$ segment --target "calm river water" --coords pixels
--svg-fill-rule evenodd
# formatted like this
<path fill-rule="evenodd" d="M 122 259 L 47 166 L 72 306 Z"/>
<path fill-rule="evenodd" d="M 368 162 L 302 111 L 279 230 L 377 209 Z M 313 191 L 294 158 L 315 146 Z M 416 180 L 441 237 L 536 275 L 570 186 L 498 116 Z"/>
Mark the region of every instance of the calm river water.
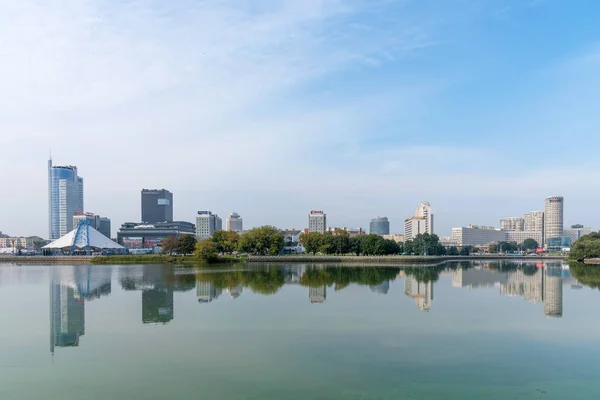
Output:
<path fill-rule="evenodd" d="M 260 265 L 195 269 L 160 266 L 20 266 L 0 263 L 0 400 L 10 399 L 303 399 L 600 399 L 600 290 L 586 286 L 590 280 L 562 262 L 535 263 L 475 262 L 447 264 L 436 268 L 368 268 L 321 265 Z"/>

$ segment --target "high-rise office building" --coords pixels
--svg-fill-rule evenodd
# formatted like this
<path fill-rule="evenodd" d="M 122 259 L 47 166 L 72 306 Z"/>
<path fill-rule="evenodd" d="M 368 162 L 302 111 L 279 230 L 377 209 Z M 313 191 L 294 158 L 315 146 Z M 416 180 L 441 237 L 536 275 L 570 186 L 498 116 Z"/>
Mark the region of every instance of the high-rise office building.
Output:
<path fill-rule="evenodd" d="M 198 211 L 198 214 L 196 218 L 196 236 L 198 240 L 203 240 L 212 237 L 215 231 L 219 231 L 222 230 L 222 219 L 217 215 L 209 211 Z"/>
<path fill-rule="evenodd" d="M 525 218 L 521 217 L 506 217 L 500 220 L 500 229 L 508 231 L 525 231 Z"/>
<path fill-rule="evenodd" d="M 167 190 L 163 189 L 158 190 L 154 189 L 142 189 L 141 194 L 141 221 L 146 224 L 152 224 L 162 222 L 173 222 L 173 194 Z"/>
<path fill-rule="evenodd" d="M 524 219 L 525 221 L 525 231 L 538 232 L 544 232 L 544 211 L 533 211 L 526 214 Z"/>
<path fill-rule="evenodd" d="M 389 221 L 387 217 L 378 217 L 376 218 L 371 220 L 370 225 L 370 231 L 369 229 L 370 234 L 383 235 L 388 235 L 390 231 L 390 225 Z"/>
<path fill-rule="evenodd" d="M 564 199 L 560 196 L 553 196 L 545 199 L 544 222 L 544 243 L 547 244 L 549 240 L 556 238 L 561 238 L 563 235 L 563 217 Z"/>
<path fill-rule="evenodd" d="M 430 235 L 434 233 L 434 217 L 431 206 L 429 202 L 421 202 L 415 211 L 415 217 L 421 217 L 425 219 L 425 228 L 426 232 L 424 233 L 429 233 Z"/>
<path fill-rule="evenodd" d="M 325 233 L 327 229 L 326 214 L 322 211 L 316 210 L 312 210 L 309 215 L 309 224 L 308 231 L 311 232 Z"/>
<path fill-rule="evenodd" d="M 76 229 L 80 222 L 81 221 L 87 221 L 90 226 L 97 230 L 105 236 L 109 238 L 111 237 L 111 220 L 108 218 L 99 216 L 92 213 L 86 213 L 73 216 L 73 229 Z"/>
<path fill-rule="evenodd" d="M 239 232 L 243 231 L 243 219 L 241 218 L 239 214 L 234 212 L 235 213 L 230 214 L 226 220 L 226 231 L 230 231 Z"/>
<path fill-rule="evenodd" d="M 414 216 L 405 220 L 405 224 L 404 239 L 406 241 L 413 240 L 417 235 L 427 233 L 427 222 L 425 217 L 418 217 Z"/>
<path fill-rule="evenodd" d="M 55 240 L 65 235 L 72 230 L 73 224 L 73 215 L 84 212 L 83 191 L 83 178 L 78 176 L 77 168 L 73 166 L 53 166 L 51 158 L 48 162 L 48 190 L 49 240 Z"/>

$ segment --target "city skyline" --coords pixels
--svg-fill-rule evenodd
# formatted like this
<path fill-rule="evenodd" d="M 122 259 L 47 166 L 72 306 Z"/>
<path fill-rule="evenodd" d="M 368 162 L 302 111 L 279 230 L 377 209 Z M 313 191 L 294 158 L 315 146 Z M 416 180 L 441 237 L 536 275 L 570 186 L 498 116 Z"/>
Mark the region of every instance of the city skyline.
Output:
<path fill-rule="evenodd" d="M 174 220 L 189 220 L 197 209 L 211 209 L 223 216 L 236 209 L 244 216 L 245 225 L 304 226 L 306 209 L 327 209 L 330 226 L 366 226 L 370 219 L 383 214 L 391 220 L 391 232 L 401 232 L 400 224 L 423 198 L 435 204 L 437 233 L 472 221 L 489 226 L 504 216 L 521 215 L 523 209 L 539 209 L 538 200 L 556 192 L 568 199 L 565 222 L 600 227 L 600 214 L 586 212 L 600 201 L 600 191 L 590 184 L 600 171 L 594 152 L 598 145 L 599 103 L 597 2 L 582 0 L 581 7 L 568 7 L 564 2 L 505 0 L 477 2 L 435 0 L 433 5 L 414 0 L 373 2 L 365 0 L 252 2 L 242 6 L 236 1 L 167 3 L 139 2 L 128 6 L 118 2 L 68 0 L 60 7 L 38 0 L 23 0 L 0 10 L 0 38 L 7 61 L 0 82 L 6 93 L 1 113 L 3 187 L 11 188 L 11 195 L 3 197 L 0 230 L 15 236 L 49 235 L 39 221 L 46 220 L 45 177 L 38 172 L 50 149 L 55 159 L 78 166 L 86 181 L 86 209 L 112 218 L 114 228 L 138 215 L 140 187 L 164 187 L 177 194 Z M 301 166 L 290 171 L 282 166 Z"/>

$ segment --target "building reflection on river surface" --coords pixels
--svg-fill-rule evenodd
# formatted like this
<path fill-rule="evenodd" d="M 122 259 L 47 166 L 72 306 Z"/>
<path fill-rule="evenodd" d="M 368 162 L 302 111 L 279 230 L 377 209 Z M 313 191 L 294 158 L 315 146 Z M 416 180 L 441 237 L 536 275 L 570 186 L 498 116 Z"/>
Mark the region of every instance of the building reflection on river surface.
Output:
<path fill-rule="evenodd" d="M 402 279 L 404 284 L 404 295 L 413 300 L 420 311 L 431 312 L 434 298 L 434 288 L 441 276 L 449 276 L 453 287 L 458 288 L 498 290 L 501 296 L 520 297 L 531 303 L 543 303 L 544 316 L 553 317 L 563 317 L 563 285 L 569 285 L 574 289 L 582 288 L 581 284 L 570 275 L 567 265 L 560 262 L 537 263 L 473 262 L 468 263 L 450 263 L 441 267 L 411 268 L 385 267 L 356 267 L 292 265 L 261 267 L 243 269 L 193 270 L 159 266 L 130 266 L 117 268 L 94 266 L 51 266 L 50 289 L 50 349 L 53 354 L 56 347 L 73 347 L 79 345 L 81 337 L 85 335 L 86 303 L 111 294 L 112 270 L 118 270 L 118 282 L 124 291 L 141 291 L 141 323 L 146 324 L 166 324 L 174 319 L 175 311 L 174 293 L 194 291 L 197 302 L 207 306 L 223 297 L 223 293 L 227 293 L 231 299 L 239 299 L 245 291 L 256 294 L 274 295 L 284 286 L 305 286 L 310 303 L 324 305 L 327 300 L 327 292 L 330 287 L 337 292 L 351 285 L 366 286 L 372 294 L 385 295 L 399 286 L 390 286 L 391 281 Z"/>

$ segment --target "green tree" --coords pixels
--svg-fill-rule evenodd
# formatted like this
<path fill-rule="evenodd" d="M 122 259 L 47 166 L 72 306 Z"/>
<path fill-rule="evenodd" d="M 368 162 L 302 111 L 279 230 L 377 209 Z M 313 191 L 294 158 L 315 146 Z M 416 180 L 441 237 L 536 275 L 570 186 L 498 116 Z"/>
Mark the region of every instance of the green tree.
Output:
<path fill-rule="evenodd" d="M 410 255 L 414 253 L 415 252 L 414 247 L 414 243 L 412 240 L 408 240 L 404 242 L 403 254 L 407 254 Z"/>
<path fill-rule="evenodd" d="M 331 239 L 332 241 L 332 245 L 333 253 L 341 255 L 349 253 L 352 251 L 350 243 L 350 238 L 349 233 L 340 229 L 341 233 L 337 233 L 337 228 Z"/>
<path fill-rule="evenodd" d="M 213 233 L 212 239 L 218 252 L 231 254 L 237 250 L 239 245 L 240 236 L 237 232 L 231 231 L 217 231 Z"/>
<path fill-rule="evenodd" d="M 527 238 L 529 239 L 525 239 L 522 246 L 525 250 L 536 250 L 538 247 L 539 249 L 539 244 L 535 239 Z"/>
<path fill-rule="evenodd" d="M 420 255 L 441 255 L 445 254 L 445 248 L 439 244 L 439 239 L 438 235 L 425 233 L 426 234 L 420 234 L 415 237 L 412 242 L 413 252 Z"/>
<path fill-rule="evenodd" d="M 458 256 L 459 254 L 458 248 L 455 246 L 453 246 L 448 249 L 447 255 L 452 256 Z"/>
<path fill-rule="evenodd" d="M 362 240 L 362 235 L 358 236 L 354 236 L 349 238 L 349 250 L 348 252 L 357 255 L 355 256 L 360 256 L 362 248 L 361 244 Z"/>
<path fill-rule="evenodd" d="M 254 255 L 279 255 L 284 245 L 284 237 L 276 228 L 269 226 L 262 226 L 264 227 L 255 228 L 247 232 L 240 237 L 238 246 L 240 251 L 243 252 Z"/>
<path fill-rule="evenodd" d="M 325 243 L 326 239 L 324 234 L 317 232 L 309 232 L 307 233 L 303 233 L 300 237 L 300 242 L 304 247 L 307 253 L 312 253 L 313 255 L 320 251 Z"/>
<path fill-rule="evenodd" d="M 195 253 L 194 252 L 197 241 L 195 237 L 191 235 L 182 235 L 177 241 L 177 252 L 180 254 L 185 254 L 183 255 Z"/>
<path fill-rule="evenodd" d="M 207 239 L 199 242 L 198 241 L 196 245 L 194 254 L 197 259 L 204 261 L 214 261 L 218 259 L 218 253 L 216 247 L 211 239 Z"/>
<path fill-rule="evenodd" d="M 161 251 L 163 254 L 167 254 L 172 255 L 178 248 L 178 239 L 173 236 L 169 236 L 162 241 L 161 242 Z"/>
<path fill-rule="evenodd" d="M 489 245 L 488 250 L 489 253 L 497 253 L 499 252 L 499 248 L 498 244 L 494 244 L 496 243 Z"/>
<path fill-rule="evenodd" d="M 586 259 L 591 258 L 600 258 L 600 233 L 593 233 L 583 236 L 579 239 L 572 245 L 570 253 L 568 258 L 582 262 Z"/>
<path fill-rule="evenodd" d="M 394 241 L 394 240 L 384 239 L 382 244 L 385 256 L 386 255 L 396 255 L 401 253 L 401 249 L 397 242 Z"/>
<path fill-rule="evenodd" d="M 463 246 L 460 251 L 460 255 L 463 256 L 469 256 L 470 254 L 470 250 L 468 246 Z"/>

